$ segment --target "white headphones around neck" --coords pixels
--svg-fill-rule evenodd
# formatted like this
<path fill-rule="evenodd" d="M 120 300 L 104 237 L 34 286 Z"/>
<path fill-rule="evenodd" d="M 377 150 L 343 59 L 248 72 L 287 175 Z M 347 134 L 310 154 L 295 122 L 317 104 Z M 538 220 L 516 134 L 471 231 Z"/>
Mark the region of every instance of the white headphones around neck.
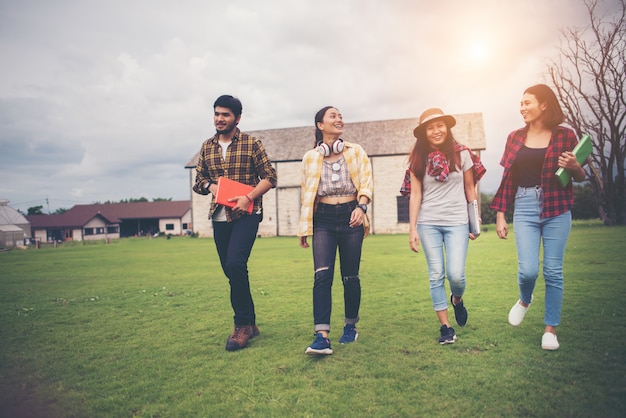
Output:
<path fill-rule="evenodd" d="M 344 143 L 342 139 L 336 139 L 331 146 L 327 145 L 326 143 L 322 142 L 317 146 L 317 151 L 325 157 L 331 156 L 331 153 L 338 154 L 342 152 L 344 148 Z"/>

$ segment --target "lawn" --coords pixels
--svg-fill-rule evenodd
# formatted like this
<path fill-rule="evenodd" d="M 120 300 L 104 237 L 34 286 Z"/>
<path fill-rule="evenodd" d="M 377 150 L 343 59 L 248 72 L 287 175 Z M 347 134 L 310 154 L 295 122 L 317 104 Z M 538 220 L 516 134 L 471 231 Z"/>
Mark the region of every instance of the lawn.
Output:
<path fill-rule="evenodd" d="M 515 239 L 498 240 L 493 226 L 469 247 L 465 301 L 470 316 L 467 326 L 456 327 L 458 342 L 448 346 L 437 345 L 438 324 L 431 305 L 424 256 L 409 251 L 407 235 L 376 235 L 366 238 L 361 271 L 363 294 L 358 341 L 348 345 L 338 345 L 343 317 L 342 281 L 335 281 L 331 338 L 335 354 L 321 358 L 305 356 L 304 350 L 313 338 L 311 291 L 313 276 L 311 252 L 298 247 L 296 238 L 258 238 L 249 265 L 261 335 L 242 351 L 226 352 L 223 345 L 233 326 L 227 282 L 220 268 L 212 240 L 185 237 L 125 239 L 106 243 L 77 243 L 0 253 L 0 417 L 309 417 L 336 416 L 417 417 L 444 416 L 618 417 L 626 412 L 626 303 L 626 228 L 579 222 L 572 229 L 565 262 L 565 299 L 559 335 L 561 349 L 552 353 L 542 350 L 544 283 L 540 276 L 533 305 L 521 326 L 514 328 L 507 323 L 508 310 L 517 299 Z"/>

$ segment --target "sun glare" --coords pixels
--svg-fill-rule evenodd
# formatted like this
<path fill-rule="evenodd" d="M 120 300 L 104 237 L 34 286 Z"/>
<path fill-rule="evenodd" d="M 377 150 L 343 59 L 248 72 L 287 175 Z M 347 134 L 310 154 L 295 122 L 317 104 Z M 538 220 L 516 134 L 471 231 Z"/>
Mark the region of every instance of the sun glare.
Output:
<path fill-rule="evenodd" d="M 484 43 L 480 42 L 475 42 L 469 46 L 469 56 L 474 62 L 479 63 L 483 63 L 488 59 L 489 51 L 487 47 Z"/>

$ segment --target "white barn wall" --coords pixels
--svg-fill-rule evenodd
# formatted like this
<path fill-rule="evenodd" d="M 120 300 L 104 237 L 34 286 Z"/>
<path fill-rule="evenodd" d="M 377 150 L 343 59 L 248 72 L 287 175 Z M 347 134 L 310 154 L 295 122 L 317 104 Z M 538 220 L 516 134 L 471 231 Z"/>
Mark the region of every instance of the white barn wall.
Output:
<path fill-rule="evenodd" d="M 260 223 L 257 235 L 266 237 L 271 236 L 276 236 L 278 212 L 277 211 L 277 189 L 275 188 L 269 190 L 263 197 L 263 221 Z"/>
<path fill-rule="evenodd" d="M 199 237 L 213 237 L 213 232 L 210 220 L 208 220 L 208 215 L 210 208 L 212 195 L 201 195 L 191 191 L 192 219 L 192 230 L 197 233 L 198 233 Z M 194 180 L 192 179 L 190 186 L 190 191 L 193 184 Z"/>
<path fill-rule="evenodd" d="M 397 218 L 397 199 L 406 168 L 407 155 L 400 156 L 393 156 L 375 157 L 371 158 L 374 183 L 374 188 L 373 201 L 368 212 L 370 216 L 371 226 L 371 233 L 376 234 L 385 234 L 408 233 L 408 223 L 398 223 Z"/>
<path fill-rule="evenodd" d="M 301 196 L 300 191 L 301 173 L 302 161 L 291 161 L 289 162 L 282 162 L 274 164 L 277 170 L 278 182 L 277 190 L 279 219 L 276 234 L 283 236 L 297 236 L 299 218 L 301 202 L 300 201 Z"/>

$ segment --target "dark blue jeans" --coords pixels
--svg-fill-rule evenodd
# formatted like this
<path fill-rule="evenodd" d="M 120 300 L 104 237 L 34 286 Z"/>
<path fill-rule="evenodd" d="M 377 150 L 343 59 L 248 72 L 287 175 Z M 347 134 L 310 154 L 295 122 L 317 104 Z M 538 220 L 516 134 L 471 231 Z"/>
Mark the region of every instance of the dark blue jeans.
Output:
<path fill-rule="evenodd" d="M 318 204 L 313 220 L 313 228 L 312 247 L 314 262 L 313 310 L 315 331 L 330 331 L 330 324 L 332 305 L 332 288 L 337 248 L 339 252 L 340 268 L 344 291 L 345 323 L 352 324 L 358 322 L 361 297 L 361 290 L 359 272 L 362 246 L 364 235 L 363 225 L 353 228 L 349 226 L 350 215 L 356 206 L 356 201 L 337 205 Z"/>
<path fill-rule="evenodd" d="M 234 324 L 239 325 L 256 324 L 255 308 L 250 289 L 247 263 L 258 231 L 261 215 L 251 213 L 231 222 L 213 222 L 214 240 L 222 268 L 230 283 L 230 299 L 234 314 Z"/>

